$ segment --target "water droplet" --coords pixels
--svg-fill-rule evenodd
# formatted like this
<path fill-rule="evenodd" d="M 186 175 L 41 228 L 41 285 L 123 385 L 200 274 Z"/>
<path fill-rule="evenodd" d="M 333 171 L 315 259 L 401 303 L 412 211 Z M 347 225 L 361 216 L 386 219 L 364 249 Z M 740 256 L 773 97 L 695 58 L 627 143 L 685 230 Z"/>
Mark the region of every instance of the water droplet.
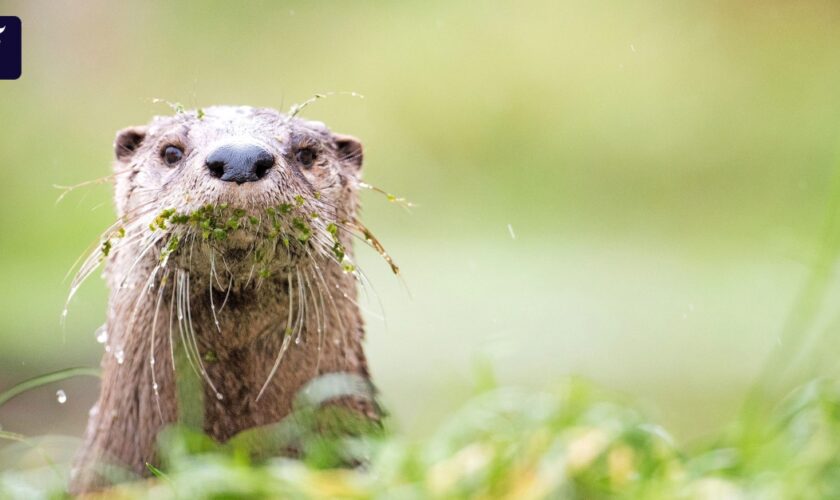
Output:
<path fill-rule="evenodd" d="M 123 364 L 125 359 L 125 354 L 123 349 L 120 349 L 115 352 L 115 357 L 117 361 L 118 364 Z"/>
<path fill-rule="evenodd" d="M 56 393 L 56 397 L 59 404 L 63 404 L 67 401 L 67 397 L 66 393 L 62 390 L 58 390 Z"/>
<path fill-rule="evenodd" d="M 216 394 L 216 398 L 219 400 L 223 400 L 224 399 L 222 394 L 217 392 Z"/>
<path fill-rule="evenodd" d="M 150 361 L 150 365 L 153 366 L 155 365 L 155 358 L 151 358 Z"/>
<path fill-rule="evenodd" d="M 155 392 L 157 392 L 159 387 L 157 383 L 153 383 L 152 387 Z"/>
<path fill-rule="evenodd" d="M 295 344 L 298 345 L 299 345 L 301 341 L 301 337 L 302 336 L 298 335 L 295 340 Z"/>
<path fill-rule="evenodd" d="M 108 334 L 105 323 L 98 328 L 95 333 L 96 335 L 96 341 L 101 344 L 104 344 L 108 339 Z"/>
<path fill-rule="evenodd" d="M 68 316 L 68 310 L 66 307 L 62 312 L 62 317 L 65 318 Z"/>

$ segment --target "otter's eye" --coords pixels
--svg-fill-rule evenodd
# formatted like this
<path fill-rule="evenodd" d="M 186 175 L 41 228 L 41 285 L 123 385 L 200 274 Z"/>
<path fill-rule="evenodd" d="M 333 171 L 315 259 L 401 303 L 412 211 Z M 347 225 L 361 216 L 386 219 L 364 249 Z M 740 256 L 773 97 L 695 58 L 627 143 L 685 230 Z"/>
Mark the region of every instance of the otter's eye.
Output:
<path fill-rule="evenodd" d="M 311 168 L 317 156 L 315 151 L 311 148 L 304 148 L 296 151 L 296 158 L 299 163 L 305 168 Z"/>
<path fill-rule="evenodd" d="M 163 151 L 162 156 L 166 164 L 171 166 L 180 161 L 183 157 L 183 150 L 176 146 L 171 145 L 166 147 Z"/>

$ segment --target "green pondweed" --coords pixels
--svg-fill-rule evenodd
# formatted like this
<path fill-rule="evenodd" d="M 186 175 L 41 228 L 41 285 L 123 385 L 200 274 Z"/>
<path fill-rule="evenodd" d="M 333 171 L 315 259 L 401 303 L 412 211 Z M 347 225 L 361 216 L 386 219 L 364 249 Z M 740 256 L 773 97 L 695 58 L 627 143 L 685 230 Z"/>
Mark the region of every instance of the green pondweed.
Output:
<path fill-rule="evenodd" d="M 399 268 L 373 233 L 358 221 L 342 221 L 313 224 L 325 218 L 317 212 L 305 208 L 305 199 L 299 195 L 294 198 L 294 203 L 282 203 L 264 208 L 263 214 L 256 215 L 241 208 L 231 207 L 227 204 L 205 205 L 191 212 L 184 213 L 172 208 L 161 210 L 147 227 L 151 232 L 168 231 L 172 234 L 167 238 L 160 255 L 161 262 L 166 262 L 180 247 L 179 227 L 186 227 L 198 232 L 204 241 L 226 241 L 235 230 L 248 232 L 269 243 L 275 242 L 290 250 L 294 241 L 296 245 L 305 245 L 314 239 L 318 240 L 318 232 L 322 226 L 330 239 L 330 253 L 345 272 L 354 273 L 356 268 L 340 238 L 341 229 L 355 233 L 385 259 L 395 274 L 399 274 Z M 261 264 L 269 253 L 258 246 L 254 253 L 254 261 Z M 113 246 L 112 237 L 104 240 L 101 248 L 103 256 L 107 257 Z M 261 277 L 268 277 L 268 270 L 264 268 L 258 271 Z M 124 229 L 120 229 L 114 236 L 125 237 Z"/>

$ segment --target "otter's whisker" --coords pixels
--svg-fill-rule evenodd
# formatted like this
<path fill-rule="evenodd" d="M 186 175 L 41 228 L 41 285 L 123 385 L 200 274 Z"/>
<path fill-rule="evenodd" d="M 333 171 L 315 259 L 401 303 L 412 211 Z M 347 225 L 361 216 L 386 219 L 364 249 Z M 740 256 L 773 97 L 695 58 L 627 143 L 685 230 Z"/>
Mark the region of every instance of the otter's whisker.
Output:
<path fill-rule="evenodd" d="M 158 315 L 162 300 L 167 280 L 171 270 L 167 268 L 160 282 L 157 300 L 153 317 L 152 328 L 150 337 L 150 348 L 149 359 L 152 384 L 152 388 L 155 395 L 157 410 L 162 423 L 164 423 L 163 413 L 161 407 L 159 388 L 156 378 L 156 366 L 155 348 L 157 333 L 156 327 L 157 323 Z"/>
<path fill-rule="evenodd" d="M 305 286 L 303 280 L 301 279 L 300 268 L 296 269 L 298 285 L 299 299 L 300 304 L 299 313 L 299 318 L 295 340 L 296 345 L 300 343 L 303 330 L 303 326 L 305 322 L 306 308 L 306 295 Z"/>
<path fill-rule="evenodd" d="M 190 279 L 189 274 L 186 274 L 186 285 L 187 289 L 186 298 L 186 309 L 191 339 L 201 373 L 203 377 L 215 394 L 216 398 L 220 400 L 223 399 L 223 395 L 219 392 L 209 376 L 207 372 L 200 353 L 198 344 L 192 321 L 190 301 Z"/>
<path fill-rule="evenodd" d="M 96 269 L 99 265 L 98 259 L 100 258 L 93 255 L 87 259 L 89 260 L 95 257 L 97 261 L 95 265 L 91 265 L 86 261 L 74 279 L 69 291 L 68 296 L 65 301 L 64 307 L 62 313 L 62 325 L 68 313 L 69 305 L 75 295 L 78 291 L 81 285 Z"/>
<path fill-rule="evenodd" d="M 56 200 L 55 205 L 59 204 L 69 193 L 77 189 L 84 187 L 111 182 L 116 178 L 117 173 L 115 173 L 110 175 L 78 183 L 70 186 L 53 184 L 54 188 L 62 190 L 62 192 Z"/>
<path fill-rule="evenodd" d="M 215 249 L 212 245 L 208 245 L 211 253 L 211 287 L 214 278 L 220 290 L 222 288 L 222 284 L 219 279 L 219 275 L 216 270 L 215 261 Z"/>
<path fill-rule="evenodd" d="M 89 253 L 82 264 L 71 282 L 70 289 L 64 307 L 62 314 L 62 324 L 67 315 L 70 303 L 82 285 L 93 273 L 100 265 L 105 258 L 105 256 L 100 249 L 100 247 L 98 247 Z"/>
<path fill-rule="evenodd" d="M 299 331 L 301 320 L 301 314 L 303 311 L 304 305 L 300 298 L 300 278 L 298 274 L 298 279 L 297 286 L 295 287 L 298 294 L 298 300 L 299 304 L 296 312 L 294 321 L 293 326 L 290 332 L 288 332 L 292 337 L 296 337 Z M 296 290 L 290 290 L 290 299 L 294 294 Z"/>
<path fill-rule="evenodd" d="M 244 285 L 243 284 L 243 288 L 247 288 L 253 276 L 254 270 L 257 264 L 253 264 L 250 269 L 248 276 Z"/>
<path fill-rule="evenodd" d="M 101 241 L 99 242 L 93 250 L 89 250 L 84 260 L 72 281 L 62 316 L 66 318 L 68 306 L 70 302 L 77 292 L 80 287 L 87 279 L 99 266 L 106 257 L 101 250 Z M 102 240 L 105 235 L 110 235 L 119 227 L 118 223 L 114 223 L 99 239 Z M 68 275 L 76 265 L 82 258 L 81 256 L 71 268 Z"/>
<path fill-rule="evenodd" d="M 312 268 L 308 266 L 304 268 L 303 276 L 306 282 L 309 293 L 311 297 L 314 311 L 317 332 L 320 336 L 323 332 L 322 316 L 318 304 L 317 298 L 315 294 L 317 289 L 312 284 L 311 278 L 309 272 Z"/>
<path fill-rule="evenodd" d="M 361 282 L 361 288 L 364 293 L 368 301 L 370 301 L 370 295 L 368 294 L 367 287 L 370 287 L 374 297 L 377 301 L 381 314 L 374 311 L 364 305 L 359 301 L 355 299 L 342 290 L 342 297 L 354 305 L 367 314 L 378 320 L 383 321 L 387 326 L 387 320 L 385 313 L 384 306 L 379 295 L 368 278 L 362 273 L 363 278 Z M 340 290 L 340 287 L 336 284 L 336 288 Z M 360 269 L 359 269 L 360 273 L 364 272 Z"/>
<path fill-rule="evenodd" d="M 234 274 L 233 273 L 227 263 L 223 253 L 221 255 L 222 262 L 225 268 L 225 269 L 229 276 L 233 277 Z"/>
<path fill-rule="evenodd" d="M 178 269 L 176 274 L 177 282 L 177 298 L 176 296 L 178 327 L 182 345 L 184 346 L 184 352 L 188 363 L 196 375 L 201 374 L 193 360 L 193 354 L 191 350 L 191 344 L 186 339 L 186 326 L 184 294 L 184 271 Z"/>
<path fill-rule="evenodd" d="M 373 284 L 364 271 L 360 266 L 357 266 L 358 276 L 360 277 L 361 289 L 369 303 L 371 294 L 371 292 L 379 308 L 380 313 L 376 313 L 368 308 L 363 306 L 357 301 L 352 298 L 345 292 L 343 292 L 344 297 L 349 300 L 355 305 L 370 315 L 382 321 L 387 332 L 387 319 L 384 305 L 379 294 Z"/>
<path fill-rule="evenodd" d="M 200 377 L 204 376 L 203 371 L 199 365 L 200 359 L 200 354 L 194 341 L 194 334 L 189 318 L 189 312 L 187 300 L 189 293 L 189 288 L 186 283 L 188 275 L 185 271 L 179 270 L 180 275 L 178 299 L 179 305 L 178 318 L 179 316 L 179 329 L 182 343 L 187 361 L 196 375 Z"/>
<path fill-rule="evenodd" d="M 211 248 L 211 274 L 208 285 L 209 291 L 209 297 L 213 319 L 215 325 L 218 332 L 221 333 L 220 323 L 218 319 L 213 297 L 213 279 L 215 275 L 215 254 Z"/>
<path fill-rule="evenodd" d="M 142 288 L 137 294 L 128 325 L 127 331 L 131 332 L 134 328 L 139 307 L 141 301 L 151 288 L 151 285 L 155 278 L 157 273 L 161 268 L 159 263 L 150 273 Z"/>
<path fill-rule="evenodd" d="M 76 268 L 79 263 L 94 256 L 101 257 L 100 247 L 105 236 L 109 236 L 120 227 L 123 226 L 122 220 L 117 220 L 104 230 L 94 242 L 89 245 L 83 253 L 81 253 L 70 267 L 62 280 L 66 281 Z"/>
<path fill-rule="evenodd" d="M 222 312 L 224 308 L 227 303 L 232 287 L 233 279 L 233 275 L 231 274 L 229 278 L 228 286 L 227 287 L 225 297 L 220 307 L 219 312 L 220 313 Z"/>
<path fill-rule="evenodd" d="M 290 273 L 287 278 L 287 283 L 289 292 L 288 311 L 288 315 L 285 328 L 283 333 L 284 337 L 279 351 L 271 370 L 268 375 L 255 400 L 256 403 L 260 400 L 265 391 L 276 372 L 285 353 L 289 346 L 292 336 L 291 328 L 293 304 L 292 281 L 292 276 Z"/>
<path fill-rule="evenodd" d="M 320 281 L 324 288 L 330 301 L 330 305 L 333 311 L 336 320 L 338 324 L 338 329 L 343 337 L 346 333 L 346 329 L 341 315 L 339 311 L 334 297 L 332 293 L 327 285 L 322 273 L 315 274 Z"/>
<path fill-rule="evenodd" d="M 177 374 L 177 370 L 176 365 L 174 344 L 173 335 L 173 319 L 175 308 L 175 304 L 177 276 L 177 270 L 176 272 L 176 282 L 171 287 L 172 291 L 171 295 L 169 311 L 170 311 L 169 324 L 169 343 L 173 374 Z"/>
<path fill-rule="evenodd" d="M 276 359 L 271 371 L 268 376 L 260 391 L 259 392 L 255 401 L 259 401 L 270 382 L 274 376 L 279 366 L 281 361 L 291 342 L 292 336 L 291 334 L 286 334 L 283 339 L 279 354 Z"/>
<path fill-rule="evenodd" d="M 317 349 L 318 353 L 314 370 L 314 374 L 318 375 L 322 355 L 323 341 L 324 337 L 323 324 L 323 302 L 321 302 L 321 308 L 319 308 L 318 299 L 315 294 L 317 289 L 310 283 L 310 277 L 307 270 L 311 268 L 304 268 L 304 277 L 309 285 L 309 291 L 312 298 L 318 338 L 318 342 Z M 320 293 L 320 289 L 318 289 L 319 295 Z"/>
<path fill-rule="evenodd" d="M 135 259 L 134 262 L 130 265 L 128 270 L 123 276 L 119 283 L 118 290 L 124 288 L 128 280 L 131 276 L 134 269 L 142 260 L 144 256 L 148 253 L 150 249 L 165 237 L 165 233 L 157 236 L 152 236 L 151 240 Z"/>

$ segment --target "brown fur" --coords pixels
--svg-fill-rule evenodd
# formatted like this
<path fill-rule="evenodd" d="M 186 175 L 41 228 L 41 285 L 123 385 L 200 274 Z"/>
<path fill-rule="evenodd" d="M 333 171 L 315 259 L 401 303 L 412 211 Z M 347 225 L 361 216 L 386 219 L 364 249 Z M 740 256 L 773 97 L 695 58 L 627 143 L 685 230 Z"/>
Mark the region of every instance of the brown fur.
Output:
<path fill-rule="evenodd" d="M 228 203 L 260 215 L 265 207 L 300 196 L 319 211 L 320 218 L 312 221 L 314 231 L 322 231 L 329 220 L 338 223 L 355 220 L 362 147 L 352 138 L 332 134 L 322 124 L 289 117 L 273 110 L 242 107 L 213 107 L 201 118 L 193 111 L 155 119 L 147 126 L 127 129 L 117 134 L 115 204 L 126 233 L 107 258 L 105 276 L 111 290 L 107 323 L 107 351 L 102 360 L 103 377 L 100 398 L 91 413 L 83 448 L 76 459 L 70 490 L 77 493 L 102 487 L 107 481 L 100 472 L 102 464 L 113 464 L 147 476 L 146 462 L 155 462 L 155 439 L 161 428 L 178 420 L 179 412 L 170 337 L 180 343 L 177 327 L 171 335 L 170 321 L 177 322 L 177 306 L 172 306 L 173 294 L 181 279 L 188 298 L 197 346 L 213 388 L 204 382 L 204 432 L 222 442 L 243 430 L 279 421 L 289 414 L 296 391 L 319 374 L 345 372 L 369 377 L 362 346 L 363 324 L 356 299 L 356 278 L 323 252 L 276 252 L 269 262 L 271 277 L 257 278 L 247 257 L 254 248 L 254 235 L 235 231 L 228 240 L 216 245 L 186 239 L 166 268 L 158 270 L 163 242 L 144 239 L 149 223 L 165 207 L 187 212 L 206 204 Z M 259 143 L 278 158 L 265 180 L 238 185 L 209 177 L 203 159 L 218 145 L 235 139 Z M 292 342 L 260 400 L 256 399 L 281 349 L 289 315 L 290 293 L 294 294 L 292 308 L 297 308 L 301 296 L 292 292 L 302 283 L 308 285 L 299 343 Z M 183 164 L 171 168 L 161 162 L 159 149 L 173 143 L 185 149 Z M 302 145 L 319 149 L 318 160 L 312 169 L 304 169 L 295 164 L 294 150 Z M 346 404 L 376 419 L 374 405 L 358 401 Z M 338 237 L 352 257 L 350 233 L 342 228 Z M 215 323 L 211 298 L 217 311 L 218 328 Z M 143 255 L 147 240 L 152 248 Z"/>

